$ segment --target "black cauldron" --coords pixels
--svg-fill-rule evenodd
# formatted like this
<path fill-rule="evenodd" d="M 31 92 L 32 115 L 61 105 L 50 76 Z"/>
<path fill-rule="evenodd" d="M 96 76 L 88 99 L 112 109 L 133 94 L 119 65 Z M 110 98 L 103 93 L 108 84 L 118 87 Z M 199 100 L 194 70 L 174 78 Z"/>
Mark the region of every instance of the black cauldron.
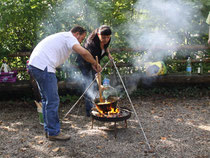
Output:
<path fill-rule="evenodd" d="M 103 98 L 102 102 L 100 102 L 100 98 L 95 98 L 94 102 L 98 111 L 100 112 L 104 112 L 102 113 L 107 114 L 112 109 L 116 110 L 117 106 L 117 103 L 119 99 L 118 97 L 109 97 L 106 102 Z"/>

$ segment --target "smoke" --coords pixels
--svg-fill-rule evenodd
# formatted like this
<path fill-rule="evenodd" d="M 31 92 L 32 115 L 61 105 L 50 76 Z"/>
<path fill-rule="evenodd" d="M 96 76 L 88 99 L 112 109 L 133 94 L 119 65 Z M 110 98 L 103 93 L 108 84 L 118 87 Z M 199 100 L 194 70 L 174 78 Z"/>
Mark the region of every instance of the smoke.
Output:
<path fill-rule="evenodd" d="M 50 14 L 54 14 L 42 22 L 43 31 L 44 33 L 39 35 L 43 36 L 47 36 L 47 35 L 62 31 L 68 31 L 75 25 L 79 25 L 87 29 L 89 33 L 91 31 L 92 31 L 99 26 L 98 17 L 97 13 L 94 9 L 94 8 L 88 5 L 86 1 L 87 0 L 65 0 L 60 4 L 56 6 L 58 7 L 52 8 Z M 78 68 L 75 67 L 75 57 L 74 52 L 70 57 L 69 61 L 65 62 L 63 66 L 63 71 L 68 74 L 69 78 L 67 79 L 72 81 L 70 82 L 75 82 L 78 86 L 77 88 L 81 90 L 83 94 L 86 89 L 84 85 L 86 84 L 86 88 L 90 84 L 92 80 L 91 81 L 83 76 Z M 93 84 L 88 90 L 86 93 L 92 100 L 96 97 L 98 93 L 95 89 L 95 84 Z"/>
<path fill-rule="evenodd" d="M 200 9 L 203 6 L 197 3 L 199 2 L 191 2 L 183 0 L 139 0 L 135 5 L 133 14 L 131 20 L 124 26 L 123 26 L 125 30 L 128 30 L 129 34 L 127 41 L 129 43 L 130 47 L 136 50 L 143 48 L 141 56 L 135 56 L 132 62 L 134 67 L 136 67 L 144 69 L 146 63 L 150 62 L 159 61 L 164 61 L 168 57 L 173 57 L 179 45 L 184 43 L 183 37 L 190 32 L 199 32 L 198 26 L 194 24 L 196 17 L 198 20 L 201 16 Z M 134 83 L 136 86 L 141 78 L 144 84 L 149 85 L 155 80 L 155 77 L 151 78 L 146 77 L 136 73 L 129 76 L 130 80 L 127 81 L 128 87 L 133 87 L 128 83 Z M 131 88 L 135 90 L 137 88 Z"/>
<path fill-rule="evenodd" d="M 49 9 L 49 12 L 46 14 L 48 15 L 46 19 L 44 19 L 41 23 L 42 30 L 43 31 L 39 32 L 39 36 L 46 36 L 57 32 L 64 31 L 69 31 L 73 26 L 78 25 L 82 26 L 88 30 L 92 30 L 99 26 L 99 23 L 97 13 L 94 8 L 87 3 L 86 0 L 63 0 L 65 1 L 57 2 L 57 5 Z"/>
<path fill-rule="evenodd" d="M 144 47 L 147 52 L 141 59 L 134 60 L 135 65 L 138 66 L 142 64 L 142 62 L 157 61 L 164 60 L 168 56 L 172 56 L 173 52 L 177 50 L 177 45 L 183 41 L 183 37 L 180 36 L 180 34 L 186 34 L 191 31 L 195 30 L 192 24 L 193 18 L 200 16 L 199 8 L 198 5 L 192 2 L 187 2 L 183 0 L 142 0 L 137 2 L 135 6 L 135 10 L 137 14 L 135 20 L 129 22 L 129 26 L 128 29 L 130 33 L 130 37 L 128 39 L 129 44 L 132 48 L 137 49 L 140 47 Z M 167 47 L 171 49 L 162 49 Z"/>
<path fill-rule="evenodd" d="M 76 64 L 71 64 L 73 63 L 67 61 L 67 62 L 64 63 L 63 68 L 62 68 L 65 73 L 67 73 L 68 77 L 68 81 L 72 82 L 70 83 L 75 83 L 76 87 L 81 91 L 82 94 L 86 89 L 88 86 L 89 88 L 86 92 L 86 94 L 89 96 L 87 97 L 86 98 L 86 99 L 90 99 L 90 101 L 96 99 L 94 98 L 99 97 L 99 93 L 96 88 L 96 80 L 90 87 L 90 85 L 92 81 L 92 79 L 84 77 L 77 66 L 74 65 Z"/>
<path fill-rule="evenodd" d="M 128 15 L 132 15 L 132 19 L 123 27 L 124 31 L 129 30 L 125 33 L 128 33 L 128 37 L 127 39 L 129 44 L 133 49 L 137 49 L 140 47 L 144 47 L 145 53 L 139 57 L 134 57 L 133 62 L 134 66 L 137 67 L 143 66 L 145 62 L 154 61 L 158 61 L 163 60 L 167 57 L 172 55 L 177 49 L 177 45 L 183 42 L 183 38 L 180 37 L 179 34 L 186 34 L 192 30 L 198 30 L 192 24 L 192 19 L 200 16 L 199 9 L 198 5 L 193 2 L 187 2 L 183 0 L 140 0 L 135 3 L 134 13 L 128 13 Z M 53 11 L 54 15 L 50 20 L 48 19 L 41 24 L 45 29 L 44 33 L 51 34 L 57 32 L 61 30 L 65 31 L 69 31 L 70 27 L 76 24 L 83 26 L 89 30 L 93 30 L 99 26 L 99 14 L 95 11 L 93 7 L 88 5 L 86 0 L 66 0 Z M 82 78 L 81 74 L 77 74 L 74 70 L 71 75 L 72 75 L 74 80 L 83 84 L 86 79 Z M 128 84 L 133 83 L 137 84 L 138 79 L 136 79 L 141 77 L 133 73 L 133 75 L 128 77 L 135 79 L 135 82 L 127 80 Z M 93 99 L 95 96 L 95 91 L 90 91 L 89 94 Z M 91 3 L 101 3 L 97 0 Z M 170 49 L 162 49 L 167 47 L 170 47 Z M 117 28 L 112 28 L 116 32 Z M 113 44 L 114 37 L 113 36 L 112 41 Z M 70 65 L 64 65 L 67 67 Z"/>

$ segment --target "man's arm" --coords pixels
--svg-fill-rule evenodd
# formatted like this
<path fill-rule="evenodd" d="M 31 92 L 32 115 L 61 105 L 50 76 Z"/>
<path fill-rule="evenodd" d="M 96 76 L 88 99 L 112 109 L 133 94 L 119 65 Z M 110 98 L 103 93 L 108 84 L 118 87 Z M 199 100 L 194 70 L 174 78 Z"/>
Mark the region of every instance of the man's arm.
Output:
<path fill-rule="evenodd" d="M 73 50 L 77 53 L 81 55 L 83 59 L 84 58 L 87 62 L 91 63 L 92 67 L 98 72 L 102 71 L 101 70 L 101 67 L 98 63 L 98 66 L 96 61 L 93 57 L 89 51 L 84 48 L 79 44 L 75 44 L 73 47 Z"/>

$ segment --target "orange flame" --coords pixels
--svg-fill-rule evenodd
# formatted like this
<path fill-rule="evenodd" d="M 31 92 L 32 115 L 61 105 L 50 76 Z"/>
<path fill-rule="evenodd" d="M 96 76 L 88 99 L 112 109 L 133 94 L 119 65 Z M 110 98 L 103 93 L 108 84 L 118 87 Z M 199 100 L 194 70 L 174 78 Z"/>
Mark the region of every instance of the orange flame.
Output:
<path fill-rule="evenodd" d="M 112 110 L 107 113 L 110 114 L 118 114 L 119 113 L 119 109 L 117 107 L 116 109 L 112 108 L 110 109 Z"/>

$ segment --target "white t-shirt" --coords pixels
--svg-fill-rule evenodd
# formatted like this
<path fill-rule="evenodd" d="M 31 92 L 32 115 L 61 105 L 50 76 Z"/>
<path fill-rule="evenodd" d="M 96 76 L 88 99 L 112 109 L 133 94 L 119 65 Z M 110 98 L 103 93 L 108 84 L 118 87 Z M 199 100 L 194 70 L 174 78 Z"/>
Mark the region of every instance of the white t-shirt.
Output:
<path fill-rule="evenodd" d="M 71 32 L 61 32 L 49 36 L 44 39 L 40 42 L 38 44 L 33 51 L 30 57 L 29 61 L 29 65 L 31 65 L 39 69 L 43 70 L 47 67 L 48 68 L 48 72 L 52 72 L 55 73 L 57 67 L 65 62 L 65 60 L 67 60 L 72 51 L 72 47 L 76 44 L 80 44 L 79 43 L 76 37 L 75 38 Z"/>

